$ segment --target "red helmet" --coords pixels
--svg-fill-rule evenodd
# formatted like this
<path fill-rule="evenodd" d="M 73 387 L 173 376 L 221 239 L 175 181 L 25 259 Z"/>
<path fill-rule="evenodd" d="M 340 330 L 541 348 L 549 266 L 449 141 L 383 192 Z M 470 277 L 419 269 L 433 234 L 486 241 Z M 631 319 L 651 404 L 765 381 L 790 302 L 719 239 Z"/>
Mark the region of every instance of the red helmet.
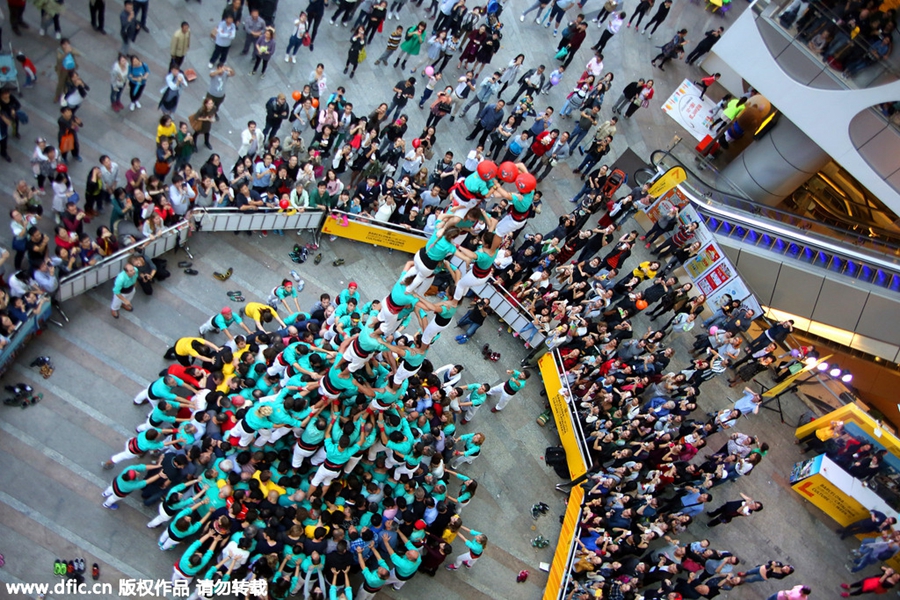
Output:
<path fill-rule="evenodd" d="M 501 180 L 507 183 L 514 183 L 519 173 L 516 164 L 510 161 L 506 161 L 499 165 L 499 176 Z"/>
<path fill-rule="evenodd" d="M 520 173 L 515 180 L 515 186 L 521 193 L 526 194 L 535 190 L 537 183 L 537 181 L 534 176 L 529 173 Z"/>
<path fill-rule="evenodd" d="M 478 174 L 484 181 L 488 181 L 496 177 L 498 169 L 497 165 L 493 161 L 487 160 L 479 162 L 477 169 Z"/>

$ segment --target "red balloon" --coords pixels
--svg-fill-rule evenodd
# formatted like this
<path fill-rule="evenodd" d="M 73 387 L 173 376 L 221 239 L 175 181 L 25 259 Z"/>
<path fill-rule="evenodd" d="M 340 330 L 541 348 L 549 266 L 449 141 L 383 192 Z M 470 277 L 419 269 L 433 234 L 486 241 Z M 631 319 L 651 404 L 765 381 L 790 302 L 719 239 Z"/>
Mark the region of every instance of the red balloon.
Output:
<path fill-rule="evenodd" d="M 280 208 L 284 210 L 288 209 L 290 205 L 288 199 L 284 198 L 282 198 L 279 203 Z"/>
<path fill-rule="evenodd" d="M 421 143 L 421 142 L 420 138 L 414 138 L 412 141 L 412 147 L 416 149 L 420 147 Z"/>
<path fill-rule="evenodd" d="M 521 173 L 516 177 L 515 184 L 516 187 L 521 193 L 526 194 L 531 192 L 536 188 L 537 182 L 536 178 L 529 173 Z"/>
<path fill-rule="evenodd" d="M 515 182 L 519 172 L 516 164 L 510 161 L 506 161 L 499 165 L 499 176 L 501 180 L 507 183 L 511 183 Z"/>
<path fill-rule="evenodd" d="M 292 97 L 294 101 L 299 101 L 302 97 L 302 95 L 300 91 L 296 90 L 294 90 L 292 94 Z"/>
<path fill-rule="evenodd" d="M 479 175 L 484 181 L 488 181 L 496 177 L 498 169 L 497 165 L 493 161 L 485 160 L 479 163 L 477 167 L 477 171 Z"/>

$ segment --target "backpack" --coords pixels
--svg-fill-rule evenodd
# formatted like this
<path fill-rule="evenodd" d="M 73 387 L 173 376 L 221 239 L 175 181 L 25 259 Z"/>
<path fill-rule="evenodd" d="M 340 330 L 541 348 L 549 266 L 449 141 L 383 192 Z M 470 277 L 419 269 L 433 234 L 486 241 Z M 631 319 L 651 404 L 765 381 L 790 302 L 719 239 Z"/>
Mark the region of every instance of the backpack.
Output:
<path fill-rule="evenodd" d="M 546 448 L 545 453 L 545 463 L 552 468 L 553 468 L 559 477 L 565 479 L 570 479 L 570 476 L 566 459 L 565 450 L 561 447 L 556 446 Z"/>

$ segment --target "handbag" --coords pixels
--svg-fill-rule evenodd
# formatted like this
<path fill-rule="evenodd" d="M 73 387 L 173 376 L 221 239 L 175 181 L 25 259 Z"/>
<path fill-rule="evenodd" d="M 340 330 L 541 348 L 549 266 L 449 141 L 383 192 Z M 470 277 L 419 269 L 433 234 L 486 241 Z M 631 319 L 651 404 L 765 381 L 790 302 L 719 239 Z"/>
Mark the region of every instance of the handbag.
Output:
<path fill-rule="evenodd" d="M 367 54 L 366 49 L 364 46 L 360 51 L 358 55 L 358 64 L 360 64 L 365 61 Z"/>
<path fill-rule="evenodd" d="M 60 152 L 64 154 L 70 152 L 74 150 L 75 144 L 75 140 L 73 132 L 67 132 L 62 136 L 60 140 L 59 147 Z"/>
<path fill-rule="evenodd" d="M 77 204 L 79 202 L 80 198 L 79 194 L 77 192 L 73 192 L 72 194 L 68 196 L 67 201 L 69 203 L 73 203 Z"/>
<path fill-rule="evenodd" d="M 164 161 L 156 161 L 154 168 L 154 172 L 157 176 L 161 177 L 165 177 L 169 172 L 171 167 L 168 162 Z"/>
<path fill-rule="evenodd" d="M 311 38 L 310 34 L 307 33 L 303 35 L 302 42 L 302 46 L 306 47 L 310 46 L 311 42 Z"/>
<path fill-rule="evenodd" d="M 567 46 L 565 46 L 556 53 L 555 58 L 558 60 L 563 60 L 568 56 L 569 50 Z"/>

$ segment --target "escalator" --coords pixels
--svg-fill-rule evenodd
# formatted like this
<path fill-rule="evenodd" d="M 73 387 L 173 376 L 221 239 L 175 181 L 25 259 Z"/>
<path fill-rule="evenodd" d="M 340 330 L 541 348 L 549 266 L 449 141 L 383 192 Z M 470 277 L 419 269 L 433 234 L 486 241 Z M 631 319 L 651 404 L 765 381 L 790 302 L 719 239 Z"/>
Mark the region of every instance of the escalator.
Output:
<path fill-rule="evenodd" d="M 711 232 L 726 245 L 753 248 L 767 255 L 777 255 L 783 263 L 798 263 L 893 292 L 900 292 L 900 249 L 884 244 L 875 245 L 864 236 L 756 203 L 746 198 L 718 190 L 707 184 L 687 166 L 667 151 L 658 150 L 651 155 L 651 162 L 658 172 L 663 172 L 674 166 L 681 166 L 688 174 L 687 180 L 680 185 L 692 196 L 692 204 Z M 639 186 L 657 174 L 651 168 L 634 173 L 634 179 Z"/>

